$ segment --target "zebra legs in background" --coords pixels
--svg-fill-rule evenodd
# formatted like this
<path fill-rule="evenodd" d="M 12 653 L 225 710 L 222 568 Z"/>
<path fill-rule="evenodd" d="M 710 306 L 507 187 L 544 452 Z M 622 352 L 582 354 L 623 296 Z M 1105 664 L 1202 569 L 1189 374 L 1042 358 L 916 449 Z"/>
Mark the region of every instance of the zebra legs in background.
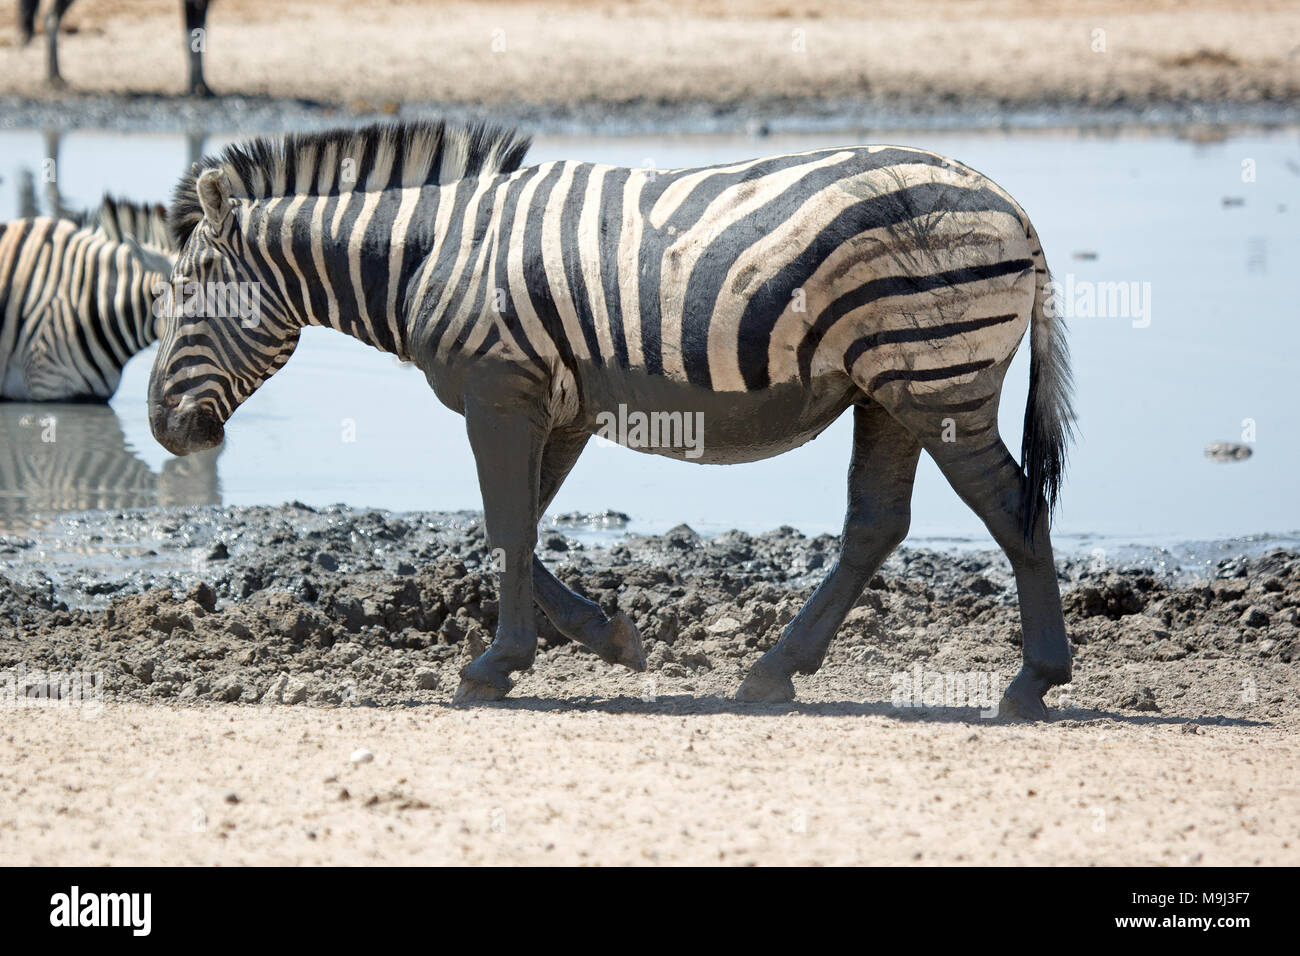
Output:
<path fill-rule="evenodd" d="M 189 94 L 206 98 L 212 94 L 204 79 L 202 57 L 207 42 L 201 31 L 206 31 L 206 17 L 210 0 L 182 0 L 182 9 L 185 25 L 184 42 L 189 64 Z M 46 68 L 48 85 L 56 89 L 63 89 L 67 85 L 59 69 L 58 51 L 58 35 L 62 18 L 75 0 L 53 0 L 45 16 L 44 26 L 47 47 Z M 32 37 L 39 0 L 19 0 L 19 28 L 22 41 L 25 45 Z"/>
<path fill-rule="evenodd" d="M 848 479 L 848 503 L 840 556 L 835 566 L 787 628 L 778 643 L 752 667 L 737 693 L 738 700 L 753 702 L 782 702 L 794 699 L 792 673 L 812 674 L 819 668 L 833 637 L 870 579 L 890 553 L 905 539 L 910 524 L 910 501 L 921 443 L 876 403 L 854 405 L 854 448 Z"/>
<path fill-rule="evenodd" d="M 573 592 L 558 580 L 534 554 L 532 573 L 536 601 L 553 625 L 565 636 L 586 647 L 608 663 L 622 664 L 636 672 L 645 671 L 645 658 L 640 636 L 634 624 L 622 611 L 608 618 L 599 605 Z M 580 429 L 551 432 L 544 447 L 541 465 L 538 519 L 544 514 L 590 438 L 589 432 Z"/>
<path fill-rule="evenodd" d="M 54 0 L 46 15 L 44 25 L 47 47 L 47 82 L 52 88 L 63 89 L 66 85 L 59 68 L 57 42 L 61 19 L 74 0 Z"/>
<path fill-rule="evenodd" d="M 189 93 L 194 96 L 209 97 L 212 93 L 205 81 L 203 71 L 203 52 L 206 46 L 206 19 L 209 0 L 183 0 L 183 13 L 185 21 L 185 45 L 189 62 Z"/>

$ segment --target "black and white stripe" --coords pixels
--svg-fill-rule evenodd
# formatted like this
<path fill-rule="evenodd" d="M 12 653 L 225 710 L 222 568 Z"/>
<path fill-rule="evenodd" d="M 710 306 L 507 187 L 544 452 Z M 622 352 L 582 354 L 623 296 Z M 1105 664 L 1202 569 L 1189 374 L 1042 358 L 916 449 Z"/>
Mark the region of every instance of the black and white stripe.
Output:
<path fill-rule="evenodd" d="M 75 220 L 42 217 L 14 220 L 0 226 L 0 399 L 36 401 L 108 400 L 116 390 L 126 361 L 156 340 L 155 296 L 165 282 L 174 251 L 162 206 L 147 207 L 106 197 L 97 213 Z"/>

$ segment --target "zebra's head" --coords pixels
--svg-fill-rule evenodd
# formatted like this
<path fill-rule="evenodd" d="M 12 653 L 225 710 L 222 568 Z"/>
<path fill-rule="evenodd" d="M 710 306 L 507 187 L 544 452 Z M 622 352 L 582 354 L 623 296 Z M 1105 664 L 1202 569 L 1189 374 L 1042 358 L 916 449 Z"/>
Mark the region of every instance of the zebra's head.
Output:
<path fill-rule="evenodd" d="M 302 324 L 291 317 L 276 298 L 262 295 L 265 284 L 251 263 L 226 171 L 219 166 L 185 176 L 177 192 L 177 204 L 202 212 L 184 237 L 167 287 L 157 306 L 163 326 L 149 384 L 148 403 L 151 428 L 156 440 L 171 453 L 181 455 L 216 446 L 223 441 L 225 422 L 250 395 L 289 359 L 299 339 Z"/>

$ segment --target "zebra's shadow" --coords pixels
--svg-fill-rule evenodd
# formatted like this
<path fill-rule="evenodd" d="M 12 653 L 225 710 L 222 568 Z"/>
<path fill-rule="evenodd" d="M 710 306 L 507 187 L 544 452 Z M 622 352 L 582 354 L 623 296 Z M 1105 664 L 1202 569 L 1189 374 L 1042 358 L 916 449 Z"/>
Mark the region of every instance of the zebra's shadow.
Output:
<path fill-rule="evenodd" d="M 221 491 L 216 462 L 222 448 L 165 461 L 159 474 L 152 471 L 127 441 L 118 415 L 106 404 L 37 404 L 0 401 L 0 528 L 18 530 L 27 525 L 32 515 L 73 511 L 126 509 L 162 505 L 220 505 Z"/>
<path fill-rule="evenodd" d="M 542 713 L 561 712 L 672 716 L 743 715 L 761 719 L 792 715 L 826 717 L 863 716 L 881 716 L 903 723 L 927 723 L 967 725 L 973 728 L 992 726 L 1074 726 L 1112 723 L 1134 726 L 1162 725 L 1185 726 L 1269 727 L 1272 721 L 1206 714 L 1194 717 L 1153 713 L 1128 713 L 1081 707 L 1049 708 L 1051 719 L 1045 724 L 1039 725 L 987 716 L 976 707 L 897 707 L 889 701 L 798 701 L 782 704 L 747 704 L 724 695 L 660 695 L 652 700 L 631 696 L 609 697 L 512 697 L 500 702 L 473 706 Z M 410 701 L 408 706 L 428 706 L 421 702 Z M 459 710 L 457 705 L 440 705 Z"/>

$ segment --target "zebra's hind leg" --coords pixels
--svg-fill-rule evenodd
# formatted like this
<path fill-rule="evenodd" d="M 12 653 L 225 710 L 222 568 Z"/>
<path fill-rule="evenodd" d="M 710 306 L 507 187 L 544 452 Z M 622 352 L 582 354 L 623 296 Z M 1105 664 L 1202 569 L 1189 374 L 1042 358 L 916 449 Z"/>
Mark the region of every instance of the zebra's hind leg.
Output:
<path fill-rule="evenodd" d="M 1023 639 L 1023 666 L 1004 694 L 999 711 L 1002 716 L 1040 720 L 1048 716 L 1042 697 L 1050 687 L 1070 682 L 1071 660 L 1048 527 L 1048 510 L 1041 500 L 1032 534 L 1024 531 L 1021 506 L 1023 472 L 998 435 L 996 403 L 992 398 L 975 411 L 963 410 L 974 402 L 953 402 L 948 405 L 961 411 L 920 413 L 914 402 L 899 415 L 913 429 L 955 491 L 982 520 L 1011 563 L 1017 584 Z"/>
<path fill-rule="evenodd" d="M 573 592 L 563 584 L 534 555 L 533 562 L 533 578 L 536 601 L 548 618 L 562 634 L 590 650 L 608 663 L 621 664 L 636 672 L 645 671 L 646 661 L 640 635 L 630 618 L 621 611 L 608 618 L 598 604 Z M 547 441 L 542 456 L 538 518 L 544 513 L 580 455 L 590 436 L 584 429 L 552 432 Z"/>
<path fill-rule="evenodd" d="M 477 467 L 489 546 L 501 553 L 498 626 L 492 646 L 461 670 L 461 681 L 453 702 L 470 703 L 502 699 L 513 686 L 511 673 L 531 667 L 536 652 L 537 636 L 534 608 L 533 565 L 539 497 L 540 466 L 547 427 L 543 413 L 527 398 L 489 400 L 472 395 L 466 397 L 464 412 L 468 436 Z"/>
<path fill-rule="evenodd" d="M 910 500 L 921 443 L 877 404 L 871 403 L 854 406 L 854 448 L 848 479 L 848 504 L 839 560 L 775 645 L 750 670 L 737 693 L 737 699 L 749 702 L 785 702 L 794 698 L 793 673 L 811 674 L 819 668 L 833 637 L 867 583 L 891 551 L 906 537 L 910 521 Z"/>

